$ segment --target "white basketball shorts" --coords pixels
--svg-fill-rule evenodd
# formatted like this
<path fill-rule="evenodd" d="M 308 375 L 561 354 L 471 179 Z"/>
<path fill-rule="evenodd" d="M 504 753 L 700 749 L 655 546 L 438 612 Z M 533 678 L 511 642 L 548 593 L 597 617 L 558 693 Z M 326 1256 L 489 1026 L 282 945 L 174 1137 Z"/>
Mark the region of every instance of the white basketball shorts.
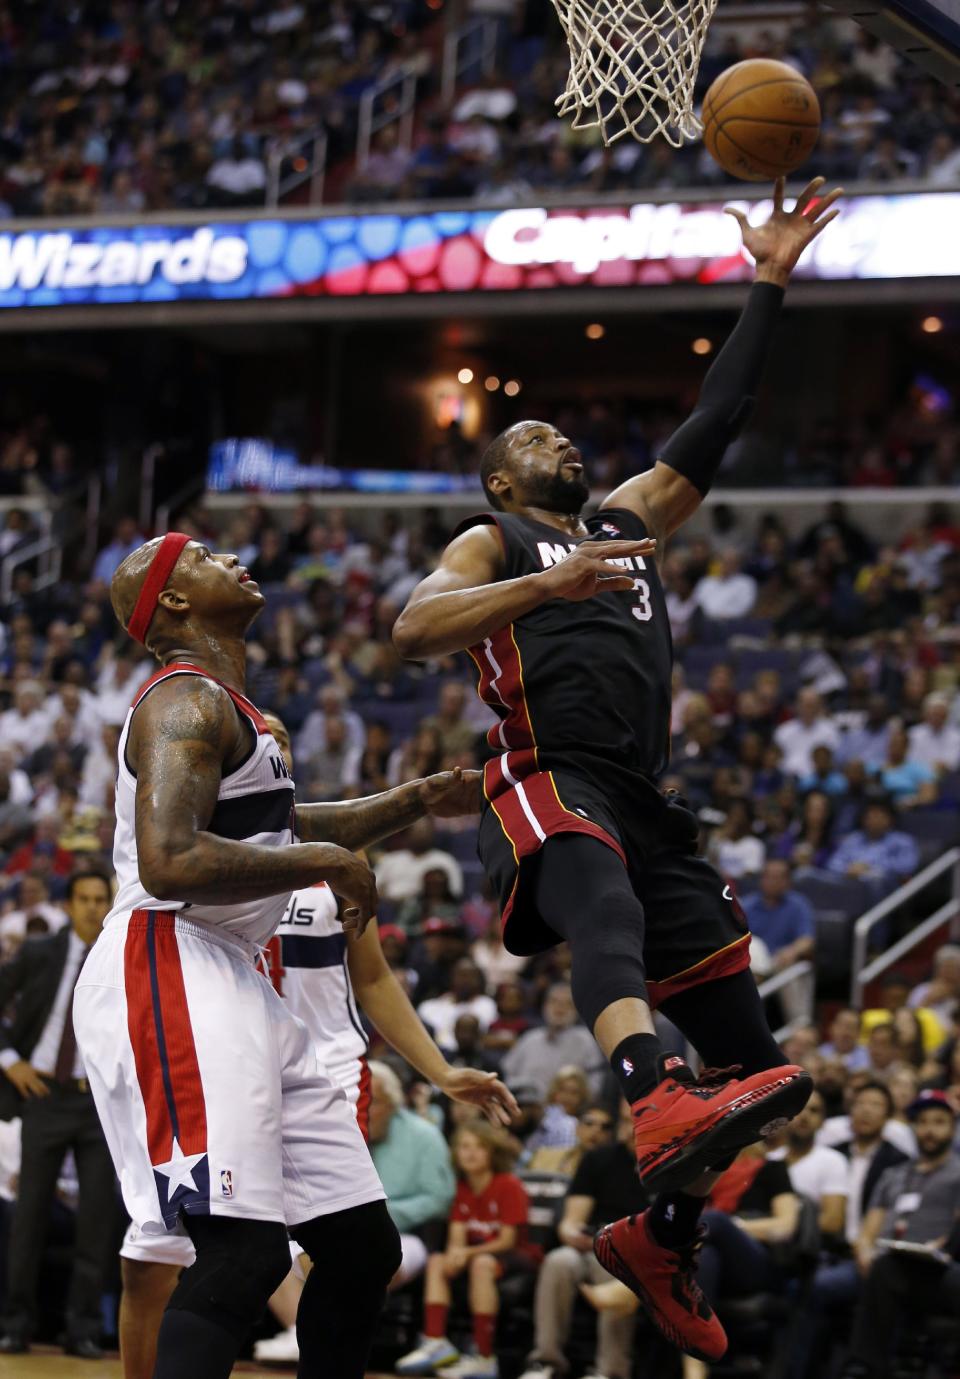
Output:
<path fill-rule="evenodd" d="M 78 1044 L 131 1220 L 146 1236 L 176 1229 L 181 1212 L 297 1223 L 385 1197 L 352 1109 L 340 1087 L 320 1071 L 311 1036 L 254 966 L 254 946 L 168 912 L 135 910 L 126 922 L 114 919 L 95 944 L 82 969 L 75 996 L 74 1020 Z"/>

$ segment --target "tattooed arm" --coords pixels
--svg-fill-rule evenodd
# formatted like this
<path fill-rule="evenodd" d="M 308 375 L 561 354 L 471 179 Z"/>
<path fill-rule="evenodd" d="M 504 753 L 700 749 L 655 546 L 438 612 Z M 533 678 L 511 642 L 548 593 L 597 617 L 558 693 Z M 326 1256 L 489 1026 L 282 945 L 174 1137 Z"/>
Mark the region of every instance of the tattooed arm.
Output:
<path fill-rule="evenodd" d="M 334 843 L 345 849 L 356 850 L 369 846 L 401 830 L 429 813 L 437 817 L 453 817 L 478 813 L 481 806 L 480 772 L 457 769 L 415 780 L 377 795 L 347 802 L 299 805 L 296 810 L 297 835 L 305 841 Z"/>
<path fill-rule="evenodd" d="M 246 751 L 245 729 L 225 692 L 209 680 L 193 676 L 172 678 L 158 685 L 135 713 L 127 746 L 130 762 L 137 774 L 136 833 L 140 877 L 146 889 L 159 900 L 175 900 L 226 905 L 278 895 L 326 881 L 334 892 L 358 910 L 360 926 L 375 912 L 376 894 L 373 876 L 366 864 L 338 845 L 310 842 L 285 848 L 273 848 L 222 838 L 206 831 L 215 809 L 222 772 L 240 760 Z"/>

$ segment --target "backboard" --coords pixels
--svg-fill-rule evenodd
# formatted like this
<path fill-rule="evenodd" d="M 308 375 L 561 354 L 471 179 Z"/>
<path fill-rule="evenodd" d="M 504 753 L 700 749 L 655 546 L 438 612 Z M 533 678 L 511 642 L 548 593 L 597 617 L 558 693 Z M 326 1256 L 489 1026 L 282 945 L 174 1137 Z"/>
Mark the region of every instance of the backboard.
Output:
<path fill-rule="evenodd" d="M 908 56 L 913 62 L 950 87 L 960 89 L 960 0 L 827 0 L 831 8 L 853 19 L 884 42 Z"/>

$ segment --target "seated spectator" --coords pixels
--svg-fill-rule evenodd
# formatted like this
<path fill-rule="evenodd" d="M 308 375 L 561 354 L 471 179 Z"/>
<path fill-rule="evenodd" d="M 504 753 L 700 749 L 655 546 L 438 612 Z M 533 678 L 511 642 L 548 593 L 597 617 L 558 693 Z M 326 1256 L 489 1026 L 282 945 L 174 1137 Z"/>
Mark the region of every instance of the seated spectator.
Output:
<path fill-rule="evenodd" d="M 929 1312 L 955 1317 L 960 1304 L 960 1158 L 952 1149 L 956 1125 L 955 1112 L 943 1093 L 931 1090 L 921 1093 L 909 1111 L 919 1150 L 916 1163 L 889 1168 L 878 1186 L 855 1246 L 863 1283 L 855 1314 L 849 1354 L 842 1379 L 878 1379 L 887 1373 L 898 1325 L 907 1319 L 912 1327 Z M 888 1248 L 893 1240 L 927 1248 L 938 1265 Z"/>
<path fill-rule="evenodd" d="M 217 206 L 231 208 L 263 206 L 266 184 L 266 169 L 262 158 L 253 151 L 245 138 L 239 135 L 233 139 L 228 151 L 213 162 L 206 174 L 206 184 L 211 194 L 211 203 Z"/>
<path fill-rule="evenodd" d="M 436 714 L 425 717 L 422 723 L 423 728 L 436 730 L 439 735 L 443 756 L 459 756 L 463 753 L 472 751 L 478 735 L 477 730 L 469 719 L 467 711 L 467 687 L 462 681 L 447 681 L 441 686 Z"/>
<path fill-rule="evenodd" d="M 104 724 L 122 724 L 134 698 L 144 682 L 153 672 L 153 666 L 138 653 L 132 643 L 128 642 L 105 663 L 96 680 L 95 697 L 98 715 Z"/>
<path fill-rule="evenodd" d="M 865 1144 L 881 1138 L 907 1157 L 915 1156 L 915 1143 L 912 1130 L 893 1119 L 894 1104 L 889 1088 L 868 1070 L 855 1072 L 850 1077 L 844 1098 L 847 1109 L 845 1113 L 828 1118 L 818 1134 L 818 1143 L 839 1148 L 856 1137 L 863 1136 Z M 870 1091 L 872 1096 L 862 1096 L 863 1091 Z"/>
<path fill-rule="evenodd" d="M 865 713 L 845 715 L 849 719 L 854 720 L 845 730 L 838 749 L 838 760 L 844 765 L 854 760 L 862 762 L 868 770 L 878 769 L 886 757 L 891 715 L 890 703 L 884 694 L 874 694 L 869 697 Z"/>
<path fill-rule="evenodd" d="M 922 1032 L 924 1054 L 933 1056 L 943 1044 L 951 1023 L 950 1018 L 944 1018 L 945 1012 L 932 1009 L 925 1005 L 917 1005 L 910 1000 L 911 986 L 909 978 L 899 972 L 890 972 L 882 979 L 880 990 L 881 1006 L 866 1010 L 862 1014 L 861 1034 L 865 1037 L 876 1023 L 885 1023 L 895 1017 L 897 1012 L 909 1004 L 919 1021 Z"/>
<path fill-rule="evenodd" d="M 534 1022 L 527 1013 L 527 1002 L 523 987 L 519 981 L 515 980 L 501 983 L 496 992 L 497 1016 L 488 1029 L 485 1042 L 488 1048 L 499 1051 L 506 1050 L 512 1047 L 520 1036 L 529 1030 Z"/>
<path fill-rule="evenodd" d="M 790 824 L 786 830 L 768 846 L 770 855 L 788 860 L 795 868 L 806 867 L 826 867 L 834 848 L 835 821 L 833 804 L 829 795 L 818 789 L 812 789 L 804 798 L 801 806 L 799 819 Z"/>
<path fill-rule="evenodd" d="M 439 1047 L 445 1052 L 451 1052 L 456 1048 L 455 1025 L 460 1016 L 466 1014 L 475 1016 L 484 1032 L 496 1016 L 496 1006 L 492 998 L 485 993 L 483 974 L 471 958 L 460 958 L 452 970 L 450 991 L 423 1001 L 418 1008 L 421 1019 L 430 1028 Z"/>
<path fill-rule="evenodd" d="M 944 1092 L 956 1112 L 960 1116 L 960 1037 L 950 1041 L 942 1057 L 939 1069 L 928 1081 L 927 1085 Z"/>
<path fill-rule="evenodd" d="M 836 752 L 840 741 L 839 730 L 830 717 L 825 714 L 820 694 L 812 688 L 802 688 L 796 697 L 796 717 L 780 725 L 775 731 L 774 739 L 782 754 L 782 768 L 789 775 L 802 778 L 810 775 L 814 768 L 812 752 L 816 746 L 825 746 Z"/>
<path fill-rule="evenodd" d="M 562 1244 L 546 1256 L 537 1279 L 534 1344 L 522 1379 L 554 1379 L 568 1370 L 568 1348 L 578 1285 L 587 1283 L 605 1285 L 610 1277 L 596 1259 L 592 1250 L 594 1232 L 606 1223 L 644 1211 L 649 1203 L 636 1175 L 632 1120 L 629 1106 L 621 1102 L 615 1144 L 593 1148 L 584 1155 L 570 1185 L 557 1233 Z M 606 1379 L 629 1379 L 633 1371 L 632 1341 L 635 1317 L 604 1308 L 599 1315 L 593 1373 Z"/>
<path fill-rule="evenodd" d="M 938 776 L 958 770 L 960 766 L 960 727 L 949 722 L 950 701 L 947 695 L 940 693 L 931 693 L 926 696 L 923 705 L 923 721 L 909 729 L 908 757 L 912 761 L 926 767 Z"/>
<path fill-rule="evenodd" d="M 16 894 L 16 908 L 8 911 L 0 918 L 0 958 L 7 961 L 25 939 L 59 931 L 69 921 L 66 911 L 51 902 L 47 884 L 38 876 L 28 873 L 21 876 Z"/>
<path fill-rule="evenodd" d="M 456 1131 L 451 1146 L 458 1183 L 450 1218 L 446 1251 L 429 1256 L 425 1289 L 423 1337 L 416 1349 L 396 1362 L 397 1374 L 420 1374 L 458 1362 L 460 1355 L 447 1337 L 447 1322 L 452 1298 L 451 1283 L 466 1275 L 468 1305 L 472 1317 L 475 1358 L 459 1370 L 475 1379 L 497 1379 L 499 1372 L 494 1345 L 499 1299 L 498 1281 L 511 1273 L 528 1272 L 535 1268 L 535 1256 L 526 1242 L 528 1199 L 520 1179 L 507 1171 L 511 1158 L 499 1133 L 483 1122 L 472 1122 Z"/>
<path fill-rule="evenodd" d="M 903 724 L 899 721 L 891 725 L 888 737 L 886 758 L 875 773 L 886 792 L 897 806 L 903 808 L 932 803 L 937 799 L 936 772 L 925 764 L 908 758 L 909 739 Z"/>
<path fill-rule="evenodd" d="M 960 945 L 946 944 L 937 949 L 933 961 L 933 975 L 929 981 L 921 983 L 910 992 L 907 1002 L 912 1009 L 930 1009 L 944 1027 L 949 1029 L 960 1013 Z"/>
<path fill-rule="evenodd" d="M 467 954 L 467 938 L 462 925 L 457 918 L 444 918 L 435 916 L 428 919 L 423 926 L 421 937 L 411 954 L 410 965 L 416 977 L 415 988 L 418 1002 L 450 991 L 453 967 Z"/>
<path fill-rule="evenodd" d="M 757 598 L 757 584 L 755 579 L 742 571 L 740 554 L 733 548 L 729 547 L 720 552 L 716 574 L 709 574 L 698 583 L 695 594 L 695 601 L 706 617 L 719 621 L 747 616 L 752 610 Z"/>
<path fill-rule="evenodd" d="M 392 1286 L 398 1286 L 418 1276 L 426 1266 L 427 1249 L 420 1235 L 425 1228 L 446 1218 L 455 1192 L 455 1180 L 446 1143 L 440 1130 L 429 1121 L 404 1108 L 403 1090 L 397 1075 L 386 1063 L 370 1061 L 371 1099 L 369 1113 L 369 1138 L 371 1155 L 387 1196 L 388 1210 L 401 1236 L 402 1261 Z"/>
<path fill-rule="evenodd" d="M 756 875 L 764 864 L 764 845 L 753 831 L 753 811 L 749 801 L 741 798 L 734 798 L 729 804 L 725 821 L 714 833 L 711 839 L 709 850 L 713 862 L 722 875 L 735 881 L 744 876 Z"/>
<path fill-rule="evenodd" d="M 769 1153 L 772 1161 L 781 1160 L 786 1164 L 793 1190 L 816 1203 L 819 1209 L 819 1226 L 822 1237 L 842 1237 L 844 1233 L 850 1171 L 849 1163 L 838 1150 L 816 1143 L 816 1138 L 826 1119 L 825 1103 L 819 1091 L 814 1090 L 804 1110 L 791 1121 L 786 1130 L 786 1146 Z"/>
<path fill-rule="evenodd" d="M 896 1026 L 892 1018 L 885 1022 L 874 1024 L 867 1035 L 866 1043 L 870 1070 L 873 1075 L 882 1077 L 902 1060 L 898 1043 Z"/>
<path fill-rule="evenodd" d="M 435 846 L 435 831 L 431 819 L 422 819 L 399 835 L 396 841 L 401 845 L 381 853 L 375 867 L 378 891 L 385 900 L 398 901 L 410 899 L 420 894 L 426 872 L 437 869 L 443 870 L 449 881 L 450 892 L 457 899 L 463 894 L 463 875 L 460 866 L 450 854 Z"/>
<path fill-rule="evenodd" d="M 50 721 L 43 705 L 43 689 L 39 682 L 32 680 L 23 680 L 15 687 L 12 706 L 0 715 L 0 739 L 5 747 L 13 753 L 16 762 L 20 763 L 32 752 L 46 741 L 50 728 Z"/>
<path fill-rule="evenodd" d="M 343 692 L 335 684 L 322 686 L 317 695 L 317 707 L 309 713 L 295 742 L 296 760 L 308 759 L 326 747 L 327 723 L 333 719 L 340 719 L 346 724 L 348 743 L 362 754 L 366 741 L 366 731 L 362 718 L 347 705 Z"/>
<path fill-rule="evenodd" d="M 820 1046 L 819 1053 L 826 1059 L 835 1058 L 841 1060 L 848 1071 L 869 1068 L 869 1055 L 865 1046 L 860 1043 L 861 1021 L 860 1013 L 854 1009 L 848 1007 L 837 1010 L 829 1026 L 829 1040 Z"/>
<path fill-rule="evenodd" d="M 502 1075 L 511 1085 L 514 1081 L 531 1083 L 539 1089 L 542 1101 L 546 1101 L 549 1086 L 554 1076 L 564 1067 L 572 1063 L 582 1068 L 587 1075 L 593 1095 L 599 1093 L 607 1067 L 592 1036 L 583 1025 L 577 1023 L 577 1014 L 569 984 L 556 982 L 548 991 L 543 1004 L 544 1027 L 527 1031 L 504 1056 L 501 1063 Z"/>
<path fill-rule="evenodd" d="M 120 518 L 115 525 L 113 540 L 98 553 L 94 562 L 92 574 L 93 580 L 108 586 L 115 572 L 124 559 L 143 544 L 145 538 L 139 533 L 136 519 L 128 515 Z"/>
<path fill-rule="evenodd" d="M 396 909 L 396 923 L 407 933 L 424 932 L 424 925 L 431 919 L 445 919 L 462 924 L 460 917 L 460 904 L 451 891 L 451 876 L 443 867 L 433 867 L 424 872 L 420 894 L 399 904 Z"/>
<path fill-rule="evenodd" d="M 330 716 L 327 720 L 325 730 L 325 745 L 303 763 L 303 773 L 307 780 L 307 793 L 309 798 L 320 801 L 339 799 L 350 792 L 357 793 L 360 782 L 363 753 L 349 743 L 347 726 L 343 718 Z"/>
<path fill-rule="evenodd" d="M 813 908 L 805 896 L 791 888 L 792 872 L 789 862 L 774 858 L 764 864 L 758 889 L 744 898 L 742 904 L 751 931 L 764 943 L 772 958 L 774 970 L 781 971 L 795 963 L 813 956 L 815 927 Z M 800 984 L 792 982 L 780 992 L 789 1018 L 803 1014 L 804 992 L 794 988 Z"/>
<path fill-rule="evenodd" d="M 4 870 L 9 871 L 9 854 L 30 834 L 32 820 L 30 810 L 25 804 L 15 801 L 12 797 L 10 772 L 0 769 L 0 862 L 5 862 Z"/>
<path fill-rule="evenodd" d="M 587 1080 L 582 1070 L 574 1065 L 561 1068 L 548 1087 L 547 1100 L 541 1124 L 526 1145 L 527 1154 L 534 1153 L 542 1148 L 567 1150 L 574 1146 L 577 1138 L 577 1122 L 579 1115 L 589 1098 L 589 1090 Z"/>
<path fill-rule="evenodd" d="M 117 755 L 121 729 L 115 723 L 104 723 L 85 757 L 80 779 L 79 804 L 99 809 L 112 810 L 114 803 L 115 782 L 117 770 Z"/>
<path fill-rule="evenodd" d="M 453 1067 L 467 1067 L 486 1072 L 497 1070 L 498 1064 L 486 1051 L 484 1045 L 484 1031 L 480 1021 L 473 1013 L 463 1013 L 457 1019 L 454 1026 L 454 1046 L 447 1059 Z"/>
<path fill-rule="evenodd" d="M 471 946 L 471 956 L 484 973 L 488 988 L 495 989 L 518 975 L 526 965 L 527 958 L 507 952 L 501 937 L 502 926 L 499 914 L 495 908 L 491 911 L 485 932 Z"/>
<path fill-rule="evenodd" d="M 821 744 L 813 748 L 811 754 L 813 769 L 809 774 L 799 778 L 797 784 L 800 791 L 807 796 L 809 792 L 821 792 L 829 797 L 845 794 L 848 788 L 846 776 L 835 767 L 833 750 L 829 746 Z"/>
<path fill-rule="evenodd" d="M 825 1351 L 830 1335 L 836 1333 L 839 1314 L 855 1301 L 859 1287 L 859 1272 L 856 1260 L 851 1253 L 860 1235 L 862 1226 L 878 1184 L 894 1166 L 908 1162 L 907 1156 L 884 1136 L 894 1104 L 887 1087 L 879 1082 L 862 1082 L 852 1100 L 846 1137 L 837 1142 L 836 1149 L 848 1162 L 848 1187 L 844 1242 L 829 1242 L 831 1255 L 820 1263 L 813 1278 L 807 1302 L 807 1326 L 798 1335 L 798 1345 L 790 1373 L 798 1379 L 812 1379 L 826 1370 Z M 825 1131 L 822 1127 L 817 1137 L 821 1142 Z"/>
<path fill-rule="evenodd" d="M 859 828 L 843 840 L 828 864 L 830 870 L 839 874 L 877 881 L 887 888 L 899 885 L 918 869 L 920 859 L 918 847 L 914 837 L 895 828 L 896 815 L 892 805 L 882 800 L 867 802 L 863 811 Z"/>
<path fill-rule="evenodd" d="M 614 1120 L 606 1104 L 595 1103 L 587 1105 L 577 1116 L 573 1143 L 567 1146 L 544 1144 L 534 1149 L 525 1166 L 525 1171 L 557 1174 L 572 1178 L 577 1171 L 584 1155 L 610 1141 L 614 1127 Z M 541 1124 L 541 1130 L 527 1141 L 527 1150 L 544 1128 Z"/>

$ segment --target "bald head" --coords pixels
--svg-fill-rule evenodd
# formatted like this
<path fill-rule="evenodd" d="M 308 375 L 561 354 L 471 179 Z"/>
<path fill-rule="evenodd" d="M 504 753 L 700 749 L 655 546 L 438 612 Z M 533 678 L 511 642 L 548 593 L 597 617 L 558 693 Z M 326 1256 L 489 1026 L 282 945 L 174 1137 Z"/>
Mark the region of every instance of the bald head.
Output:
<path fill-rule="evenodd" d="M 110 595 L 114 612 L 119 622 L 126 629 L 150 567 L 163 539 L 159 536 L 147 542 L 124 559 L 117 569 L 111 582 Z"/>

